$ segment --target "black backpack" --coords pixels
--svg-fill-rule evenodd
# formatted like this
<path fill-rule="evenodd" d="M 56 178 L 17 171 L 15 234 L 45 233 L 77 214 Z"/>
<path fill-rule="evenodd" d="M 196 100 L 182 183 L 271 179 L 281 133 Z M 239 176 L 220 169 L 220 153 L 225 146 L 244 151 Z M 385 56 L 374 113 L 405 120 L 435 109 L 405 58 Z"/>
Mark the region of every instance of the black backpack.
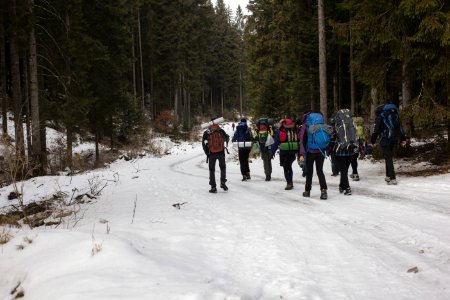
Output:
<path fill-rule="evenodd" d="M 353 121 L 352 114 L 349 109 L 340 109 L 336 114 L 334 118 L 336 134 L 337 134 L 336 149 L 347 149 L 352 150 L 357 147 L 357 140 L 356 129 Z"/>

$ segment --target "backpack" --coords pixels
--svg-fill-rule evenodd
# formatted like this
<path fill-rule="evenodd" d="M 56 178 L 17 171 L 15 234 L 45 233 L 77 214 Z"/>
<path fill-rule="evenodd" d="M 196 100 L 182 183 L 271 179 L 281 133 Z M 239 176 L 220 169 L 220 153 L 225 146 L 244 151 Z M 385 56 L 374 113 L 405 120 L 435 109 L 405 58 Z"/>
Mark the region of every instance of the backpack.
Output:
<path fill-rule="evenodd" d="M 280 147 L 281 150 L 298 150 L 299 146 L 299 139 L 295 124 L 292 120 L 288 119 L 287 119 L 282 122 L 282 126 L 280 129 L 279 135 Z"/>
<path fill-rule="evenodd" d="M 353 150 L 358 146 L 357 139 L 357 133 L 355 125 L 352 118 L 352 114 L 349 109 L 340 109 L 336 114 L 334 118 L 335 120 L 335 128 L 337 137 L 336 144 L 336 150 L 343 149 L 348 149 Z"/>
<path fill-rule="evenodd" d="M 324 119 L 322 113 L 312 113 L 307 114 L 305 124 L 306 124 L 307 140 L 307 149 L 321 150 L 327 148 L 330 142 L 330 136 L 332 132 L 332 127 L 324 124 Z"/>
<path fill-rule="evenodd" d="M 357 139 L 360 143 L 364 143 L 365 139 L 364 123 L 364 119 L 361 117 L 354 117 L 353 120 L 354 123 L 356 128 L 356 135 Z"/>
<path fill-rule="evenodd" d="M 236 128 L 236 139 L 238 147 L 239 148 L 251 148 L 252 146 L 251 136 L 249 130 L 249 129 L 246 123 L 239 123 L 237 127 Z"/>
<path fill-rule="evenodd" d="M 258 139 L 261 144 L 262 144 L 266 143 L 269 133 L 272 137 L 274 135 L 273 128 L 271 124 L 273 121 L 270 119 L 266 118 L 262 118 L 256 121 L 256 126 L 258 133 Z"/>
<path fill-rule="evenodd" d="M 397 140 L 400 138 L 401 130 L 400 121 L 397 108 L 394 104 L 385 104 L 380 110 L 380 112 L 381 118 L 386 127 L 386 131 L 382 134 L 387 138 L 391 140 Z"/>
<path fill-rule="evenodd" d="M 225 140 L 220 128 L 218 125 L 211 125 L 210 127 L 209 125 L 208 143 L 209 151 L 212 153 L 216 153 L 224 151 L 225 146 L 224 145 Z"/>

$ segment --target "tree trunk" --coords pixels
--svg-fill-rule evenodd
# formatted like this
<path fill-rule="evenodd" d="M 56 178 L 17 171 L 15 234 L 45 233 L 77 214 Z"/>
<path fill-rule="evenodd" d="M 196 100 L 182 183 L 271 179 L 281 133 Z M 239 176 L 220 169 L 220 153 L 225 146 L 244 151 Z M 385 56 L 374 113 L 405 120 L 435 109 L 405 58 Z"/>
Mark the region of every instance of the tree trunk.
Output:
<path fill-rule="evenodd" d="M 73 163 L 72 159 L 73 151 L 73 145 L 72 147 L 73 139 L 73 131 L 71 127 L 69 125 L 66 130 L 66 139 L 67 137 L 66 146 L 66 158 L 67 166 L 72 172 Z"/>
<path fill-rule="evenodd" d="M 6 66 L 5 43 L 4 26 L 3 19 L 3 15 L 4 14 L 0 13 L 0 97 L 2 98 L 1 102 L 2 110 L 2 131 L 5 137 L 8 134 L 7 129 L 7 118 L 8 102 L 6 90 L 7 90 L 6 81 Z"/>
<path fill-rule="evenodd" d="M 241 117 L 243 114 L 243 78 L 242 69 L 242 65 L 240 65 L 240 84 L 239 91 L 240 107 L 240 111 Z"/>
<path fill-rule="evenodd" d="M 31 130 L 32 134 L 31 138 L 34 163 L 39 165 L 38 169 L 39 169 L 41 175 L 43 172 L 43 167 L 45 164 L 45 159 L 41 156 L 43 156 L 43 152 L 41 150 L 40 117 L 38 79 L 38 68 L 36 48 L 36 42 L 34 26 L 31 26 L 29 45 L 29 63 L 30 85 L 30 98 L 31 120 Z M 29 4 L 30 6 L 30 10 L 33 14 L 34 10 L 34 0 L 30 0 Z"/>
<path fill-rule="evenodd" d="M 140 73 L 141 101 L 141 106 L 143 112 L 144 110 L 144 100 L 145 96 L 144 87 L 143 65 L 142 48 L 141 30 L 140 17 L 140 10 L 138 5 L 137 10 L 137 15 L 138 29 L 138 33 L 139 53 L 139 59 Z"/>
<path fill-rule="evenodd" d="M 98 167 L 100 163 L 99 152 L 99 135 L 98 128 L 96 128 L 95 131 L 95 166 L 97 166 Z"/>
<path fill-rule="evenodd" d="M 350 58 L 349 56 L 350 64 L 350 69 L 349 67 L 350 73 L 350 87 L 351 107 L 351 111 L 354 116 L 355 114 L 356 107 L 355 92 L 355 79 L 353 67 L 353 52 L 352 35 L 351 28 L 350 31 Z"/>
<path fill-rule="evenodd" d="M 319 70 L 320 92 L 320 110 L 322 113 L 325 120 L 327 120 L 327 103 L 328 105 L 327 96 L 327 82 L 326 59 L 326 42 L 325 27 L 324 4 L 324 0 L 318 0 L 318 20 L 319 42 Z"/>
<path fill-rule="evenodd" d="M 409 67 L 407 63 L 403 63 L 402 68 L 402 101 L 401 105 L 403 109 L 404 108 L 408 107 L 411 101 L 411 82 L 409 70 Z"/>
<path fill-rule="evenodd" d="M 12 100 L 14 104 L 14 118 L 15 130 L 16 152 L 17 157 L 22 156 L 19 160 L 23 159 L 25 155 L 24 142 L 24 137 L 22 121 L 22 100 L 20 78 L 20 57 L 19 53 L 18 40 L 16 28 L 12 28 L 10 40 L 11 69 Z M 10 0 L 10 10 L 11 18 L 14 19 L 16 18 L 16 0 Z"/>
<path fill-rule="evenodd" d="M 399 103 L 402 109 L 406 108 L 410 105 L 412 92 L 411 91 L 411 80 L 409 71 L 409 67 L 407 63 L 403 63 L 402 66 L 402 99 L 401 103 Z M 405 128 L 407 132 L 405 132 L 407 136 L 412 136 L 413 132 L 413 126 L 414 126 L 412 118 L 408 120 L 407 120 Z"/>
<path fill-rule="evenodd" d="M 335 71 L 333 75 L 333 107 L 334 111 L 337 111 L 339 108 L 339 104 L 338 97 L 339 99 L 338 92 L 338 67 L 336 63 Z"/>
<path fill-rule="evenodd" d="M 225 115 L 224 114 L 224 88 L 222 88 L 221 99 L 221 116 Z"/>
<path fill-rule="evenodd" d="M 133 64 L 132 65 L 132 87 L 134 99 L 137 101 L 137 96 L 136 77 L 136 65 L 135 46 L 134 29 L 133 27 L 132 34 L 132 48 L 131 52 Z"/>
<path fill-rule="evenodd" d="M 27 155 L 30 160 L 33 156 L 32 146 L 30 120 L 31 122 L 30 116 L 30 112 L 29 89 L 29 75 L 28 77 L 29 72 L 27 58 L 28 56 L 25 50 L 22 57 L 23 75 L 23 102 L 23 106 L 25 115 L 26 133 L 25 133 L 27 144 Z"/>
<path fill-rule="evenodd" d="M 375 121 L 375 112 L 378 105 L 378 89 L 374 87 L 372 87 L 371 90 L 371 97 L 370 116 L 370 124 L 373 124 Z M 373 127 L 369 129 L 371 129 L 371 133 L 373 133 Z"/>

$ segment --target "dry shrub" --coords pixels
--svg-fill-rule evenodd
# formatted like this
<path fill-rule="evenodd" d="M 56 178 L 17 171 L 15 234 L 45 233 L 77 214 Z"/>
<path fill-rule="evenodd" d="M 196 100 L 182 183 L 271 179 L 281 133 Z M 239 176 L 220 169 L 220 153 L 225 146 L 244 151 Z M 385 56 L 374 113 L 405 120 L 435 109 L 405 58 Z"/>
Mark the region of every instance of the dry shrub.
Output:
<path fill-rule="evenodd" d="M 12 237 L 9 233 L 9 229 L 8 231 L 7 229 L 3 227 L 1 231 L 0 232 L 0 245 L 6 244 Z"/>
<path fill-rule="evenodd" d="M 173 112 L 174 111 L 166 110 L 164 111 L 163 111 L 157 116 L 153 122 L 154 128 L 158 131 L 162 133 L 171 134 L 175 132 L 176 130 L 176 117 Z"/>

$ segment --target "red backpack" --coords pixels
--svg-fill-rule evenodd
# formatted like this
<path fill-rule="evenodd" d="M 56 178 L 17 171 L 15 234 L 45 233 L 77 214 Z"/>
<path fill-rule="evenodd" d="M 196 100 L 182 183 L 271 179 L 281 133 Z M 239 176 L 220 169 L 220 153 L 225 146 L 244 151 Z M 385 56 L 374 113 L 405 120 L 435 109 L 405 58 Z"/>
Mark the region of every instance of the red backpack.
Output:
<path fill-rule="evenodd" d="M 297 129 L 296 129 L 294 121 L 293 121 L 289 119 L 286 119 L 282 121 L 282 126 L 280 130 L 279 136 L 280 146 L 279 146 L 281 150 L 298 150 L 299 146 L 299 141 Z"/>
<path fill-rule="evenodd" d="M 224 145 L 225 140 L 223 135 L 219 126 L 219 125 L 214 124 L 216 125 L 213 125 L 209 126 L 208 143 L 209 151 L 212 153 L 216 153 L 224 151 L 225 146 Z"/>

